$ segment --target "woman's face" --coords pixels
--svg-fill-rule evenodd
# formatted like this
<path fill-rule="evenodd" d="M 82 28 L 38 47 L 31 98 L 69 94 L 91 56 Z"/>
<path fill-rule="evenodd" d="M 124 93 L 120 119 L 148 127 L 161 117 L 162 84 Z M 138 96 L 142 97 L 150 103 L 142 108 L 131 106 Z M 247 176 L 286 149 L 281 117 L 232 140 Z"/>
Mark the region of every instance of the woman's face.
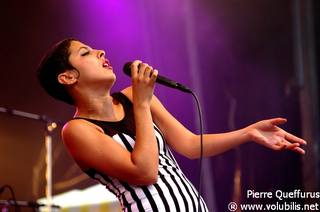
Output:
<path fill-rule="evenodd" d="M 70 54 L 69 59 L 70 64 L 76 69 L 79 73 L 78 83 L 90 85 L 90 84 L 97 85 L 101 82 L 103 83 L 110 82 L 113 84 L 116 78 L 115 74 L 113 73 L 113 69 L 109 61 L 105 57 L 105 53 L 103 50 L 99 50 L 93 49 L 87 45 L 84 44 L 78 41 L 72 41 L 69 50 Z"/>

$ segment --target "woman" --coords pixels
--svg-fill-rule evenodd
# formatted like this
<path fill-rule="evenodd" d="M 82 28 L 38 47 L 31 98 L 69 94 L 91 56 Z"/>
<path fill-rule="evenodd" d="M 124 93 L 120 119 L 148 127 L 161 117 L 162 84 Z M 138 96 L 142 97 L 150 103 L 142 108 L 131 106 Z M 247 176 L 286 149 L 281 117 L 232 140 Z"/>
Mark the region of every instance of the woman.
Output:
<path fill-rule="evenodd" d="M 149 65 L 138 60 L 134 61 L 131 66 L 132 86 L 111 95 L 110 91 L 116 79 L 112 66 L 106 58 L 104 51 L 94 49 L 74 39 L 66 39 L 55 45 L 46 55 L 39 66 L 38 77 L 43 88 L 53 97 L 75 106 L 76 110 L 73 118 L 62 129 L 63 142 L 80 168 L 90 176 L 106 186 L 112 192 L 117 196 L 124 211 L 198 211 L 198 195 L 196 190 L 181 171 L 170 151 L 169 146 L 179 153 L 189 158 L 198 158 L 200 152 L 199 137 L 188 130 L 169 113 L 153 93 L 155 82 L 158 72 Z M 300 146 L 306 144 L 305 141 L 281 129 L 277 125 L 285 123 L 287 119 L 279 118 L 261 121 L 239 130 L 226 133 L 204 135 L 204 156 L 213 156 L 247 142 L 252 141 L 278 151 L 286 149 L 302 154 L 306 153 Z M 207 207 L 201 197 L 201 211 L 207 211 Z"/>

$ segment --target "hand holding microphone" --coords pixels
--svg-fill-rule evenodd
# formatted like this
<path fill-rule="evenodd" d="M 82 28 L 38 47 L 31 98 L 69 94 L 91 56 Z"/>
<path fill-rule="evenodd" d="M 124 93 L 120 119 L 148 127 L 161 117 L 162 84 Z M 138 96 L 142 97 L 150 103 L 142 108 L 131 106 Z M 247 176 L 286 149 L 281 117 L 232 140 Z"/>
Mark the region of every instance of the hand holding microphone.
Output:
<path fill-rule="evenodd" d="M 131 62 L 129 68 L 131 79 L 132 77 L 132 92 L 134 105 L 135 104 L 146 106 L 150 106 L 150 103 L 153 95 L 154 87 L 155 82 L 158 74 L 158 70 L 153 70 L 153 68 L 147 64 L 142 62 L 138 60 L 137 60 L 132 63 Z"/>

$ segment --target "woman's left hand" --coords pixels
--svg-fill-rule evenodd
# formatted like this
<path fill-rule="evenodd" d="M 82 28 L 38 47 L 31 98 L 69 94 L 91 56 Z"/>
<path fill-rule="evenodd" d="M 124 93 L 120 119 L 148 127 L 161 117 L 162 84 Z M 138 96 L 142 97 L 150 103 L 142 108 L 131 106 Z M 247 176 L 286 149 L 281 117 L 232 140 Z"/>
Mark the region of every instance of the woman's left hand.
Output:
<path fill-rule="evenodd" d="M 308 144 L 306 141 L 293 135 L 289 133 L 277 126 L 278 125 L 283 124 L 287 122 L 287 120 L 283 118 L 272 118 L 274 119 L 263 120 L 251 125 L 246 128 L 249 138 L 249 140 L 255 141 L 257 143 L 277 151 L 286 149 L 294 151 L 301 154 L 305 154 L 305 150 L 304 150 L 299 146 L 304 145 Z"/>

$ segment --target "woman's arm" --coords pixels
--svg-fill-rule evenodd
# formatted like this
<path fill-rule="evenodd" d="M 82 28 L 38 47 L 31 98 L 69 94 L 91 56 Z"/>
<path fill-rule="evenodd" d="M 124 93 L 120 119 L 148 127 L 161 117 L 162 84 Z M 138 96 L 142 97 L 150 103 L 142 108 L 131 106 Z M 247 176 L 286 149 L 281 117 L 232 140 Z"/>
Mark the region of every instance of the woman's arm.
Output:
<path fill-rule="evenodd" d="M 274 119 L 264 120 L 251 125 L 242 129 L 225 133 L 213 134 L 205 134 L 203 137 L 204 156 L 213 156 L 238 146 L 247 142 L 252 141 L 265 146 L 274 150 L 290 149 L 299 153 L 304 154 L 304 150 L 299 146 L 306 143 L 304 140 L 290 134 L 276 126 L 279 124 L 283 124 L 287 120 L 280 118 L 276 118 Z M 151 103 L 151 110 L 154 122 L 160 127 L 167 141 L 172 148 L 181 154 L 189 158 L 198 158 L 200 155 L 200 136 L 191 132 L 187 129 L 169 113 L 161 103 L 156 96 L 153 96 Z M 130 87 L 122 91 L 131 99 L 131 88 Z"/>
<path fill-rule="evenodd" d="M 131 153 L 112 138 L 104 133 L 101 128 L 83 119 L 76 119 L 68 122 L 64 127 L 62 131 L 62 136 L 64 144 L 76 162 L 83 170 L 92 169 L 109 176 L 114 177 L 134 185 L 148 185 L 154 183 L 157 176 L 153 170 L 158 169 L 157 164 L 150 163 L 150 161 L 143 161 L 136 155 L 141 155 L 145 157 L 151 158 L 151 162 L 154 156 L 152 144 L 144 145 L 144 148 L 134 148 Z"/>

